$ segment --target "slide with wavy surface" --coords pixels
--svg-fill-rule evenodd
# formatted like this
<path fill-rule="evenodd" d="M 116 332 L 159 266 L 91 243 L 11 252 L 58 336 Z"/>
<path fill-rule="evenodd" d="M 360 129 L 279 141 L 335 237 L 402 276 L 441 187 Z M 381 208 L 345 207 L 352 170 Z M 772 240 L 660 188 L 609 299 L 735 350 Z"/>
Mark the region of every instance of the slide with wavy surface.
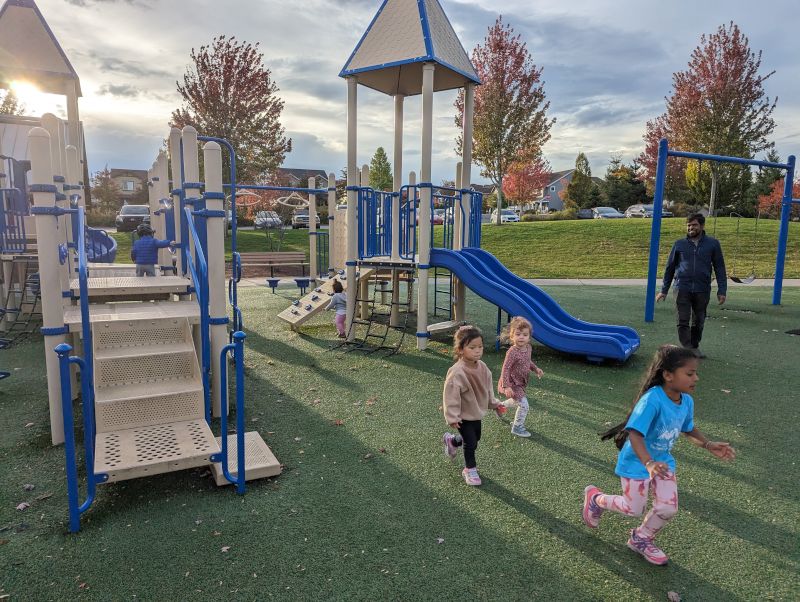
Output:
<path fill-rule="evenodd" d="M 533 323 L 535 339 L 546 346 L 568 353 L 585 356 L 589 361 L 597 362 L 608 360 L 624 361 L 638 349 L 640 342 L 637 332 L 629 327 L 597 324 L 581 321 L 568 314 L 544 291 L 513 274 L 492 255 L 479 249 L 470 248 L 459 252 L 442 249 L 431 249 L 430 265 L 448 269 L 475 293 L 512 315 L 521 315 Z"/>

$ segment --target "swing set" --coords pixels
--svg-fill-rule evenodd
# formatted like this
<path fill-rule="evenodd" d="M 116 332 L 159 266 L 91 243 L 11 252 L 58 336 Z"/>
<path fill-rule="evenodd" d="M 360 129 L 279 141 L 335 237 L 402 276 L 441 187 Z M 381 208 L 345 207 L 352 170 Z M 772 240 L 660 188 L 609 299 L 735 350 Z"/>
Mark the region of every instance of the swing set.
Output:
<path fill-rule="evenodd" d="M 663 138 L 659 142 L 649 257 L 647 291 L 645 303 L 645 322 L 654 321 L 658 261 L 667 159 L 673 157 L 697 160 L 701 173 L 703 160 L 722 164 L 727 163 L 778 169 L 785 171 L 784 191 L 781 206 L 780 226 L 777 247 L 772 305 L 780 305 L 786 256 L 790 216 L 792 204 L 800 204 L 800 199 L 792 199 L 792 185 L 794 180 L 795 156 L 790 154 L 786 163 L 780 163 L 735 157 L 670 150 L 667 139 Z M 736 240 L 730 279 L 740 284 L 751 284 L 756 278 L 756 253 L 758 238 L 759 213 L 756 218 L 752 247 L 752 266 L 749 274 L 743 277 L 737 274 L 736 269 L 739 241 L 741 215 L 733 213 L 737 217 Z M 711 167 L 712 180 L 710 212 L 714 217 L 714 231 L 716 227 L 716 212 L 714 206 L 716 191 L 716 171 Z"/>

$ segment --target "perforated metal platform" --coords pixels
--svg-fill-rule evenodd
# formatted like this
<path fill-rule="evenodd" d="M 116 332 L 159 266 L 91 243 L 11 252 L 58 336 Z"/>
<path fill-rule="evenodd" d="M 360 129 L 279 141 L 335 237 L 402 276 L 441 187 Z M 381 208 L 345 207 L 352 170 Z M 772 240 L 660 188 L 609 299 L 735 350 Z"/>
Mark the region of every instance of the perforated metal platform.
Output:
<path fill-rule="evenodd" d="M 108 475 L 107 483 L 185 469 L 209 464 L 211 455 L 219 452 L 219 445 L 204 419 L 178 422 L 97 434 L 95 448 L 96 461 L 95 473 Z"/>
<path fill-rule="evenodd" d="M 128 277 L 88 278 L 89 297 L 119 297 L 151 299 L 153 295 L 175 293 L 186 293 L 192 282 L 186 278 L 175 276 L 162 276 L 157 278 L 151 277 Z M 70 289 L 74 295 L 79 294 L 79 284 L 77 279 L 70 282 Z"/>
<path fill-rule="evenodd" d="M 281 473 L 281 465 L 262 438 L 258 432 L 245 432 L 245 480 L 248 481 L 261 478 L 276 476 Z M 228 469 L 233 478 L 238 476 L 236 456 L 238 448 L 235 435 L 228 435 Z M 222 486 L 231 484 L 223 474 L 221 463 L 213 463 L 212 468 L 215 481 L 218 486 Z M 217 444 L 221 446 L 221 438 L 216 438 Z"/>
<path fill-rule="evenodd" d="M 148 319 L 187 318 L 191 324 L 197 324 L 200 320 L 198 303 L 194 301 L 156 301 L 154 302 L 121 302 L 101 304 L 92 304 L 89 309 L 91 323 Z M 79 331 L 81 323 L 80 306 L 70 306 L 64 310 L 64 323 L 73 331 Z"/>
<path fill-rule="evenodd" d="M 136 264 L 104 263 L 90 263 L 88 264 L 89 274 L 93 277 L 101 277 L 105 278 L 112 277 L 136 277 Z M 155 271 L 156 277 L 161 277 L 161 272 L 160 267 L 156 264 Z"/>

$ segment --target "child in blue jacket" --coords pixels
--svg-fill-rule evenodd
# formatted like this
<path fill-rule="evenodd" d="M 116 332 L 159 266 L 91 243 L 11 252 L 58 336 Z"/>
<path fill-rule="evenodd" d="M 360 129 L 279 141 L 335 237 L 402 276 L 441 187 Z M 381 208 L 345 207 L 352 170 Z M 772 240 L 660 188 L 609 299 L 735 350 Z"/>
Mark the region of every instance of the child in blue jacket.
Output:
<path fill-rule="evenodd" d="M 131 252 L 131 259 L 136 265 L 136 276 L 155 276 L 155 265 L 158 261 L 158 250 L 162 248 L 171 247 L 175 245 L 175 241 L 170 241 L 154 238 L 152 228 L 147 224 L 140 224 L 137 228 L 137 232 L 139 239 L 134 242 Z"/>

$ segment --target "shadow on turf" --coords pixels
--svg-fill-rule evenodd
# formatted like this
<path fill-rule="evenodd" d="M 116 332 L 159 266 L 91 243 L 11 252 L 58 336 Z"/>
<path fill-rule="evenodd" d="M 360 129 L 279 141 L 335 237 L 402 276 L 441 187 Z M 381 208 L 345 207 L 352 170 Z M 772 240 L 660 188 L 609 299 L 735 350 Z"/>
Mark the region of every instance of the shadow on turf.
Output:
<path fill-rule="evenodd" d="M 624 547 L 623 544 L 615 545 L 608 544 L 597 537 L 587 528 L 580 528 L 549 513 L 539 506 L 514 494 L 501 485 L 490 480 L 482 486 L 481 491 L 496 498 L 501 502 L 514 509 L 556 536 L 567 545 L 584 556 L 591 562 L 599 564 L 634 587 L 647 591 L 655 599 L 663 599 L 667 591 L 673 589 L 674 583 L 679 583 L 681 591 L 691 591 L 700 599 L 719 600 L 736 598 L 733 594 L 700 577 L 687 569 L 673 562 L 666 567 L 654 567 Z M 649 580 L 642 579 L 643 571 L 647 574 Z M 576 503 L 576 514 L 580 511 L 579 504 Z"/>

